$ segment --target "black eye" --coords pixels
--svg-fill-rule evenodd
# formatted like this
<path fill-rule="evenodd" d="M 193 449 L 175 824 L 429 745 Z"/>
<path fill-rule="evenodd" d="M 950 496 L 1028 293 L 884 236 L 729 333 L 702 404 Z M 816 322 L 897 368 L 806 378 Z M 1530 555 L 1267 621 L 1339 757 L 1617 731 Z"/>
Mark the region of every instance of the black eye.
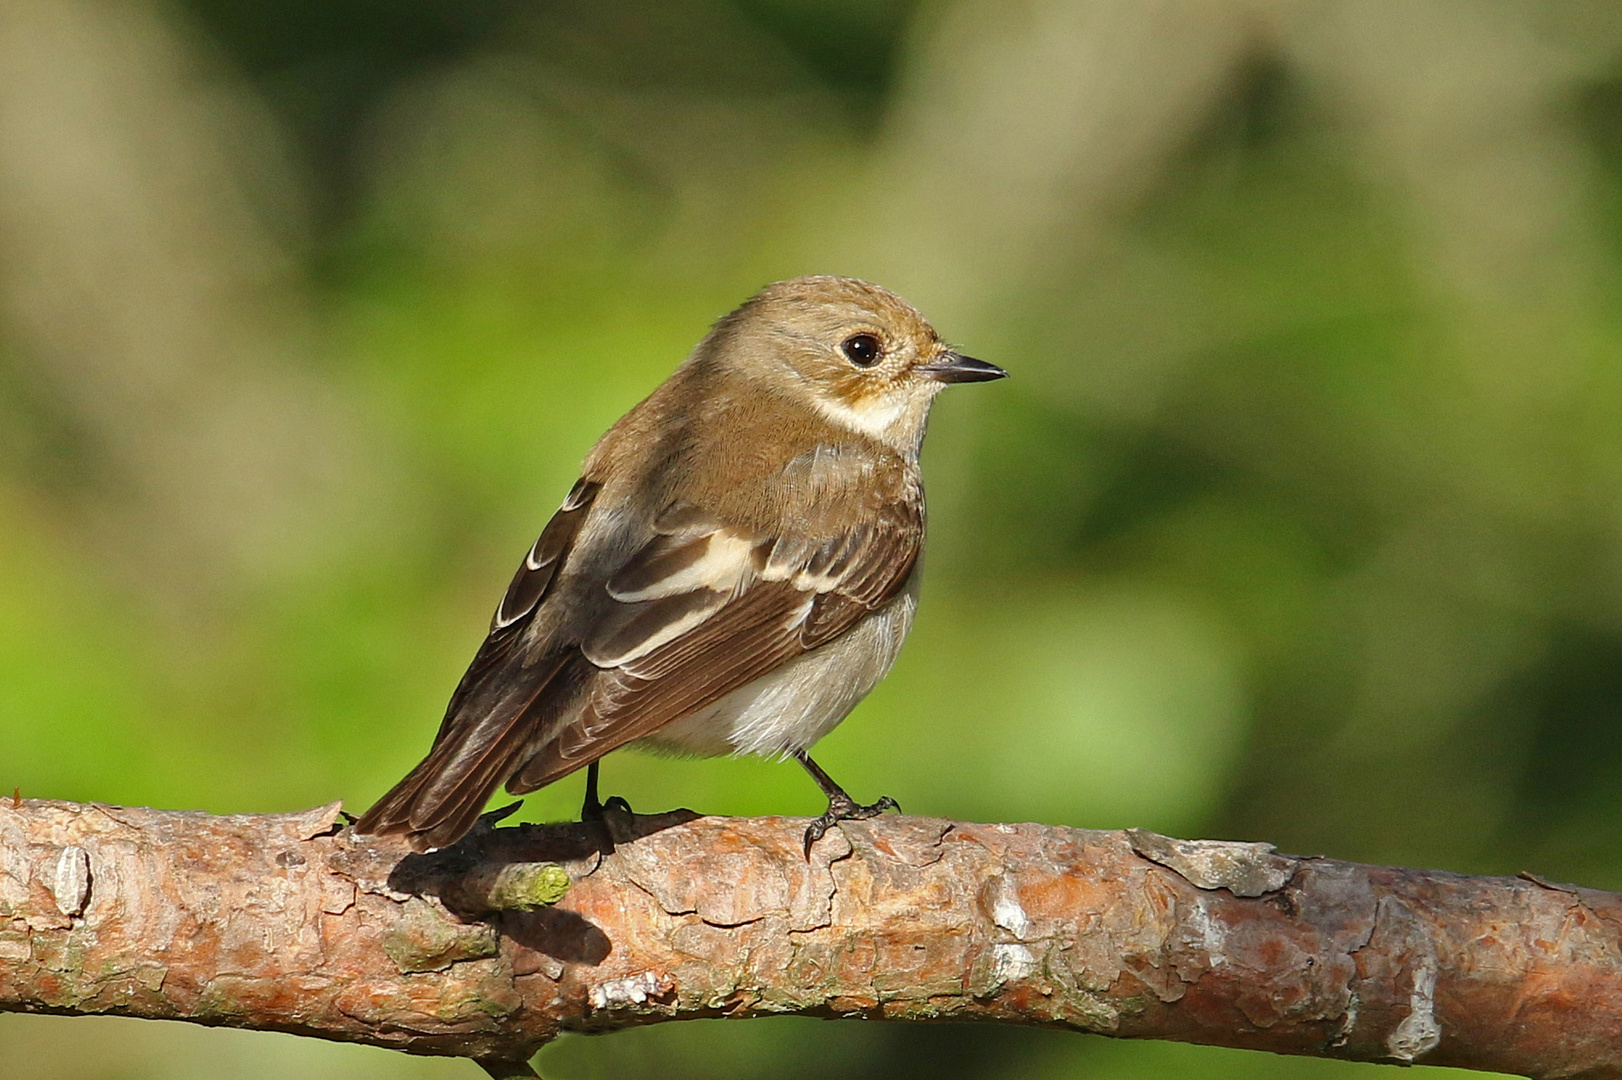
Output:
<path fill-rule="evenodd" d="M 841 350 L 851 362 L 861 367 L 871 366 L 879 357 L 882 350 L 881 342 L 873 335 L 864 333 L 855 335 L 845 340 L 841 346 Z"/>

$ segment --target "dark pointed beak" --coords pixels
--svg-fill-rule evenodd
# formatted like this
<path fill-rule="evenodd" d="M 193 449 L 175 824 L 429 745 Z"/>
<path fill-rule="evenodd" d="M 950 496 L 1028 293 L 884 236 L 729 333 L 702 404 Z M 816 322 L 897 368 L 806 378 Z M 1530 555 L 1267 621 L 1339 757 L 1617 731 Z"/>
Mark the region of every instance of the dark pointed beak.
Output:
<path fill-rule="evenodd" d="M 943 383 L 965 383 L 989 381 L 1006 377 L 1008 373 L 995 365 L 954 352 L 947 351 L 932 361 L 919 366 L 916 370 L 927 377 Z"/>

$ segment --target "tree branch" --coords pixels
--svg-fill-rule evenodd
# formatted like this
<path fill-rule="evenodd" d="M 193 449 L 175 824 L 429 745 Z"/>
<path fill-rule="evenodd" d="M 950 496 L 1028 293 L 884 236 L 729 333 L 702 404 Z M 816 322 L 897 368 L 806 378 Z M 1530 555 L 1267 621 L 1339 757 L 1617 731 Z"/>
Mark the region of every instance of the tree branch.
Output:
<path fill-rule="evenodd" d="M 107 1013 L 266 1029 L 479 1060 L 493 1076 L 532 1076 L 521 1063 L 562 1030 L 602 1031 L 670 1019 L 788 1014 L 916 1020 L 988 1020 L 1358 1060 L 1452 1065 L 1546 1077 L 1622 1077 L 1622 896 L 1525 879 L 1473 877 L 1278 855 L 1265 845 L 1172 840 L 1152 834 L 890 817 L 842 825 L 802 857 L 803 820 L 609 815 L 604 824 L 493 828 L 493 814 L 461 845 L 436 855 L 412 855 L 396 840 L 352 835 L 334 805 L 298 814 L 230 817 L 60 802 L 0 802 L 0 1009 L 74 1014 Z"/>

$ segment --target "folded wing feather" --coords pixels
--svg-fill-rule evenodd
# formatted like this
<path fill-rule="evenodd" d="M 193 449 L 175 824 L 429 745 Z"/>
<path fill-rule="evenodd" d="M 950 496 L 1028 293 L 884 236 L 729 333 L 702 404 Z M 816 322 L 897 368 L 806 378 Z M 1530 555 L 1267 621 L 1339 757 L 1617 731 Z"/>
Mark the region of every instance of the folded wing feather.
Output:
<path fill-rule="evenodd" d="M 678 507 L 683 529 L 657 537 L 629 560 L 607 585 L 617 607 L 582 645 L 584 655 L 599 668 L 578 715 L 539 750 L 507 785 L 515 795 L 534 790 L 668 723 L 703 708 L 809 650 L 834 639 L 902 590 L 916 563 L 922 533 L 921 510 L 899 503 L 876 521 L 830 536 L 753 537 Z"/>

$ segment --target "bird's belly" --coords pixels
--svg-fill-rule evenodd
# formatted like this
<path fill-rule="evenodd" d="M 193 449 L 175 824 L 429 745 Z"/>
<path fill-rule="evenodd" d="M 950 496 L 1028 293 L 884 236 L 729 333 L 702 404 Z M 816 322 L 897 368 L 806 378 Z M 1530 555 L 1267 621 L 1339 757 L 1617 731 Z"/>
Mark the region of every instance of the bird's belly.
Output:
<path fill-rule="evenodd" d="M 890 669 L 910 628 L 916 604 L 916 588 L 909 588 L 884 608 L 873 613 L 841 637 L 790 662 L 699 711 L 670 723 L 636 745 L 659 752 L 703 756 L 734 754 L 778 756 L 810 746 L 834 728 L 868 694 Z"/>

